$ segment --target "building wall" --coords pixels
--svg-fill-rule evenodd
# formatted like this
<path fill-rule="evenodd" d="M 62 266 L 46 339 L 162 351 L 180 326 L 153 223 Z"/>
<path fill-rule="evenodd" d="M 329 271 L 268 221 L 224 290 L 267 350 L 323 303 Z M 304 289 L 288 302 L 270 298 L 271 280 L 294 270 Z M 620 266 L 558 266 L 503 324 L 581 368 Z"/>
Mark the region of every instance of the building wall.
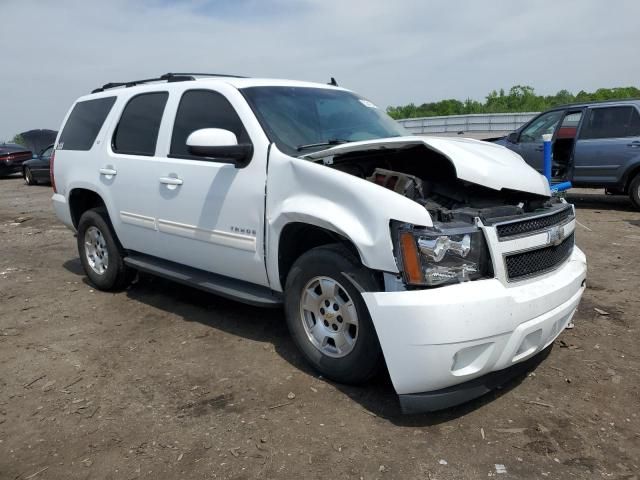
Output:
<path fill-rule="evenodd" d="M 478 114 L 445 116 L 402 119 L 397 121 L 415 135 L 426 135 L 461 136 L 477 138 L 485 138 L 502 136 L 518 128 L 539 113 L 537 112 L 524 112 L 518 113 Z"/>

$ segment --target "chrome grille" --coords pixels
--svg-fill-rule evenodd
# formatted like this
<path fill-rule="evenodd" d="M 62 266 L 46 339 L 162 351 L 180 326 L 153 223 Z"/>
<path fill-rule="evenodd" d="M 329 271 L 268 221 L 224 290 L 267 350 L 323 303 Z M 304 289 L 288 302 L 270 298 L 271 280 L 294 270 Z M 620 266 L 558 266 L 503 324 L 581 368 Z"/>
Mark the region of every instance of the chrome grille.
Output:
<path fill-rule="evenodd" d="M 505 261 L 508 279 L 511 281 L 520 280 L 530 276 L 539 275 L 545 272 L 552 270 L 569 258 L 573 250 L 575 241 L 574 233 L 571 233 L 563 242 L 556 246 L 550 246 L 518 253 L 507 255 Z"/>
<path fill-rule="evenodd" d="M 566 208 L 553 214 L 510 223 L 503 224 L 496 227 L 498 238 L 502 240 L 543 230 L 551 226 L 563 223 L 569 218 L 573 216 L 573 209 L 569 206 Z"/>

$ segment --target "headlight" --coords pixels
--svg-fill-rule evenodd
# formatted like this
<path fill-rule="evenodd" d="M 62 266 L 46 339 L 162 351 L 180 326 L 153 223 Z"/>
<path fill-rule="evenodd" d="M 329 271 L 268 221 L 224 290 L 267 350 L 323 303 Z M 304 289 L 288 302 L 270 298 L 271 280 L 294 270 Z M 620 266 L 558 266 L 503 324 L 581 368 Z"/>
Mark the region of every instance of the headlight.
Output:
<path fill-rule="evenodd" d="M 449 231 L 434 229 L 412 229 L 402 228 L 398 230 L 398 243 L 401 255 L 402 269 L 405 281 L 408 285 L 425 286 L 436 286 L 485 278 L 492 275 L 488 251 L 483 233 L 478 229 L 473 227 L 466 229 L 457 229 Z"/>

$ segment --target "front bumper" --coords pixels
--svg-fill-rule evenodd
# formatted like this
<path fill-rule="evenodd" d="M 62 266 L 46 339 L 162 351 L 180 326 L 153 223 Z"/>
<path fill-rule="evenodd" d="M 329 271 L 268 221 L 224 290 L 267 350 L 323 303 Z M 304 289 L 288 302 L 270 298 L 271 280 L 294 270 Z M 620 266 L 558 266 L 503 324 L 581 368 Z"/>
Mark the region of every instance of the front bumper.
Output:
<path fill-rule="evenodd" d="M 415 394 L 403 394 L 399 395 L 400 406 L 403 413 L 408 414 L 431 412 L 456 406 L 483 395 L 507 383 L 517 377 L 536 367 L 540 362 L 544 360 L 550 351 L 551 345 L 544 350 L 527 359 L 502 370 L 491 372 L 482 376 L 451 387 L 441 389 L 434 391 Z"/>
<path fill-rule="evenodd" d="M 396 391 L 400 395 L 419 394 L 424 397 L 486 375 L 492 372 L 501 371 L 532 357 L 550 345 L 566 326 L 573 316 L 585 287 L 586 260 L 584 255 L 576 246 L 570 259 L 557 270 L 541 276 L 514 284 L 505 284 L 497 279 L 473 281 L 436 289 L 392 292 L 368 292 L 363 295 L 378 335 L 388 369 Z M 448 396 L 449 401 L 437 402 L 436 408 L 425 404 L 424 411 L 449 407 L 485 393 L 486 389 L 475 389 L 476 395 Z"/>

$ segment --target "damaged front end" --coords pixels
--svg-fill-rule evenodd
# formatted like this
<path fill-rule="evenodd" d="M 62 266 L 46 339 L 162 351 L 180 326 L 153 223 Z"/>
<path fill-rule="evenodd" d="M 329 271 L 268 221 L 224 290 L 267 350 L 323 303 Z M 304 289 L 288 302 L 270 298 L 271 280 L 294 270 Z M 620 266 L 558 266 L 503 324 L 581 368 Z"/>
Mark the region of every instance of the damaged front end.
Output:
<path fill-rule="evenodd" d="M 496 262 L 504 251 L 491 243 L 499 243 L 496 226 L 504 224 L 523 224 L 523 234 L 536 235 L 536 228 L 526 230 L 526 220 L 544 217 L 554 218 L 555 213 L 571 210 L 559 223 L 564 223 L 568 216 L 573 217 L 573 209 L 562 200 L 549 196 L 549 190 L 540 186 L 540 176 L 517 157 L 511 164 L 508 157 L 492 164 L 487 162 L 483 145 L 464 145 L 466 158 L 455 160 L 421 141 L 417 143 L 413 140 L 407 144 L 389 145 L 379 148 L 351 149 L 341 153 L 332 148 L 333 155 L 322 159 L 327 166 L 361 178 L 391 190 L 420 204 L 427 210 L 432 220 L 432 225 L 415 225 L 393 220 L 390 227 L 396 261 L 406 289 L 438 287 L 443 285 L 496 277 L 496 269 L 504 273 L 504 264 Z M 475 161 L 476 181 L 483 181 L 484 185 L 460 178 L 459 170 L 465 171 L 466 163 Z M 527 190 L 515 190 L 509 186 L 522 186 L 527 181 L 532 186 Z M 505 176 L 500 189 L 493 188 L 501 174 Z M 491 145 L 489 153 L 505 154 Z M 473 158 L 473 147 L 484 153 Z M 549 222 L 541 221 L 541 229 L 547 228 Z M 506 176 L 519 176 L 515 180 Z M 467 167 L 467 178 L 471 176 Z"/>
<path fill-rule="evenodd" d="M 575 214 L 572 205 L 551 196 L 547 181 L 515 154 L 497 146 L 458 139 L 406 138 L 357 145 L 347 144 L 313 154 L 328 167 L 361 178 L 356 182 L 343 175 L 333 175 L 340 187 L 351 181 L 354 191 L 366 192 L 368 202 L 390 226 L 390 243 L 378 236 L 376 244 L 392 247 L 396 270 L 383 268 L 384 290 L 362 293 L 376 331 L 392 381 L 404 413 L 429 412 L 456 405 L 488 392 L 537 360 L 572 319 L 585 287 L 586 259 L 578 247 L 574 248 Z M 416 207 L 425 216 L 415 215 Z"/>

